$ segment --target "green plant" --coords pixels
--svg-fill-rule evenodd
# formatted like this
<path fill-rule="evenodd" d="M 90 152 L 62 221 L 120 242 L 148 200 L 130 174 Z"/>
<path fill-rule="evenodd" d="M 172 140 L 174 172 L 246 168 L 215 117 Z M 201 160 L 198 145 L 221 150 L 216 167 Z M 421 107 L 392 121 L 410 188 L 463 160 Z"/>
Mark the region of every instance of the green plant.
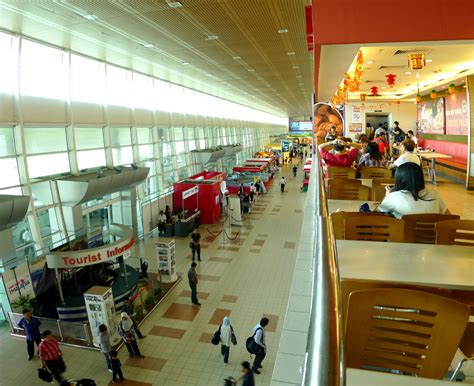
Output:
<path fill-rule="evenodd" d="M 145 305 L 148 306 L 152 305 L 154 302 L 154 300 L 152 296 L 151 295 L 149 296 L 145 299 Z"/>
<path fill-rule="evenodd" d="M 11 303 L 12 307 L 16 312 L 20 312 L 21 313 L 24 309 L 28 309 L 32 311 L 33 311 L 34 305 L 33 299 L 30 294 L 25 294 L 27 295 L 22 295 L 15 301 Z"/>
<path fill-rule="evenodd" d="M 159 297 L 163 291 L 161 287 L 157 287 L 159 288 L 155 288 L 153 294 L 154 292 L 155 297 Z"/>

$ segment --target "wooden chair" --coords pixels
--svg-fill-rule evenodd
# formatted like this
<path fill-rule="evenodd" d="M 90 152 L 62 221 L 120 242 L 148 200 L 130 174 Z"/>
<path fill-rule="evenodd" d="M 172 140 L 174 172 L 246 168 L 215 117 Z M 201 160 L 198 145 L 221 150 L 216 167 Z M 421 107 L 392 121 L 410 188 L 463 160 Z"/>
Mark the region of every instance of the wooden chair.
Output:
<path fill-rule="evenodd" d="M 328 170 L 328 178 L 340 178 L 351 179 L 355 179 L 356 171 L 356 170 L 350 167 L 339 167 L 333 166 L 335 167 L 329 167 Z"/>
<path fill-rule="evenodd" d="M 392 171 L 389 169 L 385 167 L 364 167 L 366 166 L 360 168 L 361 178 L 364 179 L 387 178 L 391 178 L 392 176 Z"/>
<path fill-rule="evenodd" d="M 353 180 L 342 183 L 330 183 L 328 189 L 329 190 L 328 197 L 329 199 L 352 200 L 369 200 L 370 188 L 361 184 L 361 181 Z"/>
<path fill-rule="evenodd" d="M 370 370 L 393 371 L 428 378 L 442 379 L 450 365 L 467 324 L 470 310 L 466 305 L 444 297 L 424 292 L 406 289 L 377 288 L 351 292 L 349 297 L 348 312 L 345 333 L 345 358 L 347 367 Z"/>
<path fill-rule="evenodd" d="M 458 215 L 444 214 L 436 214 L 418 214 L 406 215 L 401 218 L 405 221 L 405 242 L 412 243 L 435 244 L 436 238 L 435 224 L 440 221 L 449 220 L 456 220 L 460 218 Z"/>
<path fill-rule="evenodd" d="M 388 185 L 394 185 L 394 179 L 392 178 L 375 178 L 373 179 L 372 180 L 372 184 L 371 197 L 372 201 L 379 201 L 379 202 L 383 200 L 386 194 L 386 189 L 384 188 Z"/>
<path fill-rule="evenodd" d="M 377 212 L 367 212 L 369 213 L 361 212 L 346 212 L 340 211 L 342 212 L 335 212 L 330 214 L 331 220 L 332 221 L 335 238 L 341 240 L 345 239 L 344 235 L 344 231 L 345 219 L 350 217 L 363 216 L 384 216 L 384 214 Z"/>
<path fill-rule="evenodd" d="M 446 221 L 441 221 L 435 224 L 436 236 L 436 244 L 453 245 L 474 246 L 474 220 L 450 220 Z"/>
<path fill-rule="evenodd" d="M 460 343 L 459 348 L 465 357 L 458 364 L 449 381 L 454 381 L 462 366 L 465 362 L 470 360 L 474 360 L 474 322 L 469 322 L 464 333 Z"/>
<path fill-rule="evenodd" d="M 346 240 L 386 241 L 395 242 L 403 242 L 404 238 L 404 221 L 402 220 L 386 216 L 353 216 L 345 219 L 344 224 L 344 236 Z"/>

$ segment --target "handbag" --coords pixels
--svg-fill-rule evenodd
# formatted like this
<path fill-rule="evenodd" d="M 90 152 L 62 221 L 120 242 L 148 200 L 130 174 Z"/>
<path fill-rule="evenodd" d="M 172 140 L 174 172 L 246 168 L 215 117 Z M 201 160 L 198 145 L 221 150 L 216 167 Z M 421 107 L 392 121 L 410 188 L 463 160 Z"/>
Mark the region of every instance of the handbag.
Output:
<path fill-rule="evenodd" d="M 231 325 L 231 341 L 233 345 L 237 345 L 237 339 L 235 334 L 233 330 L 233 328 Z"/>
<path fill-rule="evenodd" d="M 219 326 L 219 328 L 213 335 L 211 339 L 211 343 L 214 345 L 218 345 L 220 343 L 221 337 L 221 326 Z"/>
<path fill-rule="evenodd" d="M 256 333 L 259 329 L 263 329 L 260 327 L 256 329 L 252 336 L 251 336 L 246 339 L 246 347 L 247 351 L 251 354 L 256 354 L 257 351 L 260 346 L 257 345 L 254 339 Z"/>
<path fill-rule="evenodd" d="M 49 383 L 53 381 L 53 376 L 49 371 L 44 368 L 40 368 L 39 370 L 38 368 L 38 377 L 42 380 Z"/>

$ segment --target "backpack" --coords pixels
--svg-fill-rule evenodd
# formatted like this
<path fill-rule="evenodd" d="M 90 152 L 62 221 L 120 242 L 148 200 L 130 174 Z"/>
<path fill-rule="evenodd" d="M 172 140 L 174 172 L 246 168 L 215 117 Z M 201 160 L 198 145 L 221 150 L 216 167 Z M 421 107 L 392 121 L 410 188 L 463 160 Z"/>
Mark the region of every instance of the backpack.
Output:
<path fill-rule="evenodd" d="M 254 339 L 256 333 L 259 329 L 262 330 L 262 328 L 260 327 L 256 329 L 252 336 L 248 337 L 246 341 L 246 347 L 247 351 L 251 354 L 255 354 L 257 350 L 257 345 Z"/>
<path fill-rule="evenodd" d="M 90 379 L 82 379 L 77 381 L 76 382 L 76 386 L 95 386 L 97 385 L 94 380 Z"/>
<path fill-rule="evenodd" d="M 211 339 L 211 343 L 214 345 L 218 345 L 220 343 L 221 337 L 221 326 L 219 326 L 219 328 L 213 335 Z"/>
<path fill-rule="evenodd" d="M 41 369 L 38 369 L 38 377 L 42 380 L 46 382 L 51 383 L 53 380 L 53 375 L 47 370 L 43 368 L 39 368 Z"/>

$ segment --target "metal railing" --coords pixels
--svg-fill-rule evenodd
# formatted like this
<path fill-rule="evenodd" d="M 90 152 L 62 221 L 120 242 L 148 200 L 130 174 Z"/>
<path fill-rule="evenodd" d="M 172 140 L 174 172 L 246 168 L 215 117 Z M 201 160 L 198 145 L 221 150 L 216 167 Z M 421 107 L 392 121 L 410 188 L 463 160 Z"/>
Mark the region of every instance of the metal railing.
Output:
<path fill-rule="evenodd" d="M 41 331 L 49 330 L 58 338 L 60 342 L 75 346 L 92 346 L 92 337 L 89 324 L 88 322 L 68 322 L 60 320 L 41 317 L 36 317 L 41 323 Z M 24 336 L 24 330 L 18 327 L 18 323 L 23 316 L 22 314 L 10 312 L 8 314 L 12 334 L 19 336 Z"/>
<path fill-rule="evenodd" d="M 313 279 L 311 299 L 311 309 L 302 385 L 307 386 L 344 386 L 346 382 L 346 371 L 344 362 L 343 341 L 342 303 L 335 239 L 328 211 L 325 187 L 318 149 L 316 148 L 313 157 L 311 176 L 315 185 L 315 214 L 314 231 L 315 237 L 314 242 Z"/>

